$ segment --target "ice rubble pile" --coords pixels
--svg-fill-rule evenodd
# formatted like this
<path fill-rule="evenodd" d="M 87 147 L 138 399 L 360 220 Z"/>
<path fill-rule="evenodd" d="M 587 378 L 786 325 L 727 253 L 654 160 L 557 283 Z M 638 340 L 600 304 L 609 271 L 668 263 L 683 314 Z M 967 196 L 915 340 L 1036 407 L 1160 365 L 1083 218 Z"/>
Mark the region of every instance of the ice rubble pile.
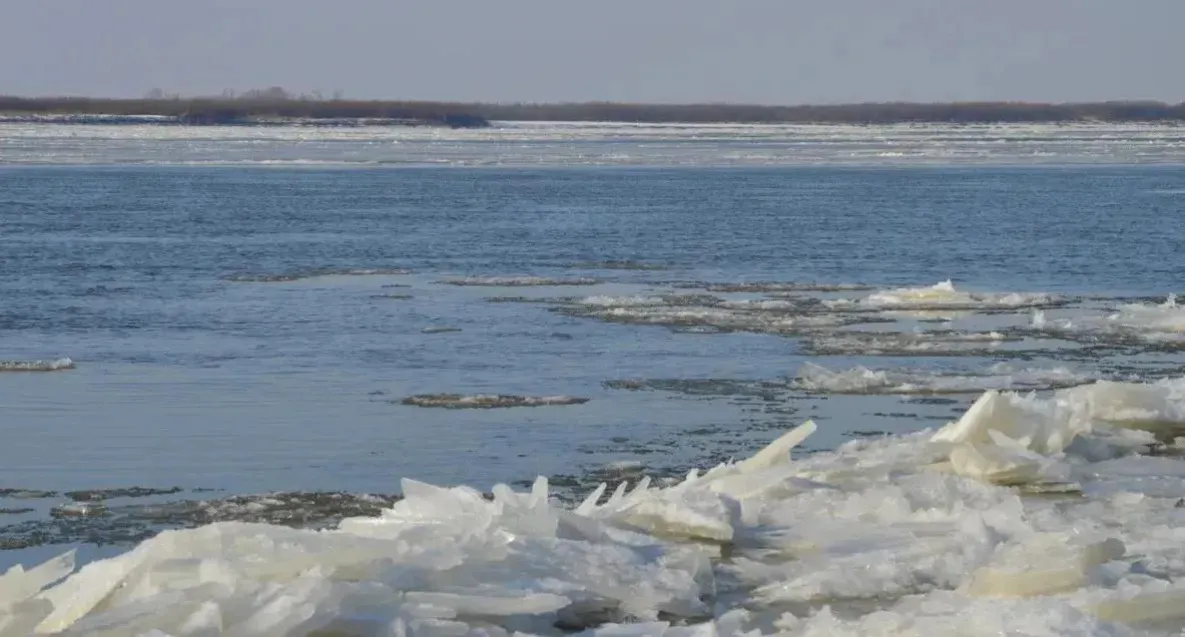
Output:
<path fill-rule="evenodd" d="M 936 433 L 931 441 L 950 445 L 948 468 L 959 474 L 1001 484 L 1022 484 L 1063 479 L 1067 469 L 1064 451 L 1080 436 L 1091 433 L 1098 426 L 1147 434 L 1134 434 L 1127 437 L 1141 443 L 1155 443 L 1156 437 L 1172 439 L 1177 431 L 1185 431 L 1185 378 L 1148 384 L 1101 381 L 1055 392 L 1048 400 L 1032 395 L 986 391 L 960 419 Z"/>
<path fill-rule="evenodd" d="M 1185 424 L 1185 379 L 1145 385 L 1102 383 L 1056 392 L 1049 398 L 988 391 L 959 420 L 936 432 L 858 441 L 792 461 L 788 452 L 816 429 L 806 422 L 746 461 L 727 463 L 666 488 L 621 485 L 605 500 L 603 485 L 573 510 L 552 505 L 543 478 L 526 494 L 498 485 L 491 499 L 468 487 L 441 488 L 405 479 L 405 499 L 376 518 L 354 518 L 327 532 L 231 522 L 162 533 L 120 556 L 89 564 L 75 572 L 71 553 L 26 571 L 18 566 L 0 577 L 0 635 L 291 635 L 506 636 L 512 633 L 558 635 L 562 629 L 589 627 L 593 634 L 680 637 L 739 635 L 997 634 L 1062 635 L 1135 634 L 1136 621 L 1185 621 L 1185 587 L 1172 582 L 1185 576 L 1185 533 L 1175 499 L 1185 495 L 1185 473 L 1176 460 L 1135 455 L 1131 450 L 1153 438 L 1143 430 Z M 1019 490 L 999 485 L 1077 480 L 1083 495 L 1069 503 L 1023 498 Z M 1089 482 L 1110 481 L 1120 490 L 1091 491 Z M 1141 492 L 1144 478 L 1156 478 L 1157 494 Z"/>
<path fill-rule="evenodd" d="M 404 479 L 404 499 L 378 518 L 348 518 L 336 530 L 319 532 L 245 523 L 218 523 L 193 530 L 164 532 L 120 556 L 90 564 L 53 586 L 74 569 L 72 553 L 27 571 L 17 567 L 0 577 L 0 635 L 49 634 L 132 634 L 157 628 L 176 635 L 337 634 L 466 634 L 472 626 L 503 635 L 506 629 L 555 633 L 554 624 L 582 625 L 611 619 L 654 620 L 662 614 L 681 618 L 712 615 L 702 598 L 712 592 L 713 578 L 708 552 L 697 546 L 661 541 L 657 537 L 695 538 L 725 542 L 732 540 L 741 500 L 793 487 L 788 451 L 815 429 L 808 422 L 741 463 L 723 465 L 667 490 L 651 489 L 645 481 L 627 493 L 624 484 L 602 505 L 603 486 L 572 512 L 550 505 L 544 478 L 526 495 L 499 484 L 488 502 L 480 492 L 464 487 L 446 489 Z"/>

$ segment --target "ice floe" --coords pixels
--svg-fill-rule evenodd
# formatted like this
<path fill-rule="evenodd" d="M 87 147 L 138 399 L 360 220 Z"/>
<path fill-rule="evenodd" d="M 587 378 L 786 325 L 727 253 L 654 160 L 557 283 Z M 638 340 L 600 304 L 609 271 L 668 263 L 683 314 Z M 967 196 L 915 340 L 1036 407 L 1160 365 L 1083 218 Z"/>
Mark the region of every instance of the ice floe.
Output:
<path fill-rule="evenodd" d="M 1058 306 L 1067 301 L 1059 297 L 1043 293 L 988 293 L 957 290 L 950 279 L 928 287 L 902 288 L 878 291 L 859 299 L 844 299 L 824 300 L 825 304 L 835 309 L 880 310 L 992 310 Z"/>
<path fill-rule="evenodd" d="M 573 278 L 557 278 L 534 276 L 506 277 L 497 276 L 474 276 L 461 278 L 446 279 L 441 283 L 456 286 L 497 287 L 536 287 L 559 286 L 589 286 L 598 284 L 599 280 L 585 277 Z"/>
<path fill-rule="evenodd" d="M 818 329 L 837 327 L 870 321 L 869 317 L 858 317 L 836 313 L 794 313 L 786 311 L 794 302 L 777 300 L 769 301 L 764 308 L 760 302 L 724 301 L 715 297 L 697 295 L 635 296 L 621 297 L 596 296 L 558 306 L 558 311 L 568 315 L 597 319 L 608 322 L 642 325 L 656 325 L 677 328 L 697 328 L 723 332 L 746 332 L 780 334 L 795 334 Z"/>
<path fill-rule="evenodd" d="M 791 387 L 784 381 L 761 381 L 712 378 L 708 379 L 624 379 L 604 381 L 603 385 L 608 389 L 638 391 L 660 391 L 671 392 L 693 396 L 716 397 L 760 397 L 771 401 L 776 399 Z"/>
<path fill-rule="evenodd" d="M 943 373 L 931 370 L 913 369 L 874 370 L 861 366 L 835 371 L 807 361 L 800 369 L 794 381 L 794 387 L 815 392 L 841 394 L 941 394 L 976 393 L 993 389 L 1034 390 L 1070 387 L 1090 382 L 1093 378 L 1075 372 L 1066 367 L 1043 368 L 1027 368 L 1005 363 L 993 365 L 982 373 Z"/>
<path fill-rule="evenodd" d="M 764 281 L 755 282 L 676 282 L 673 287 L 702 289 L 712 292 L 730 293 L 739 292 L 762 293 L 836 292 L 873 290 L 872 286 L 856 283 L 820 283 L 798 282 Z"/>
<path fill-rule="evenodd" d="M 1170 294 L 1163 303 L 1124 303 L 1107 312 L 1078 309 L 1065 315 L 1052 317 L 1042 310 L 1034 310 L 1027 327 L 1036 332 L 1062 338 L 1120 345 L 1139 344 L 1155 347 L 1179 348 L 1185 345 L 1185 307 L 1179 304 L 1175 295 Z"/>
<path fill-rule="evenodd" d="M 1170 294 L 1164 303 L 1152 305 L 1142 304 L 1126 304 L 1119 307 L 1117 311 L 1109 316 L 1108 320 L 1111 324 L 1130 329 L 1142 331 L 1185 334 L 1185 307 L 1179 304 L 1175 295 Z"/>
<path fill-rule="evenodd" d="M 985 332 L 942 331 L 892 332 L 836 331 L 807 334 L 804 344 L 806 351 L 813 355 L 915 356 L 951 356 L 998 355 L 1004 352 L 1004 344 L 1012 342 L 1018 342 L 1022 339 L 996 331 Z"/>
<path fill-rule="evenodd" d="M 400 402 L 405 405 L 420 407 L 458 409 L 481 409 L 575 405 L 589 402 L 588 398 L 565 396 L 530 396 L 479 394 L 466 395 L 462 394 L 424 394 L 405 398 Z"/>
<path fill-rule="evenodd" d="M 64 357 L 59 359 L 22 361 L 16 360 L 0 360 L 0 372 L 45 372 L 60 371 L 74 369 L 76 365 L 72 358 Z"/>

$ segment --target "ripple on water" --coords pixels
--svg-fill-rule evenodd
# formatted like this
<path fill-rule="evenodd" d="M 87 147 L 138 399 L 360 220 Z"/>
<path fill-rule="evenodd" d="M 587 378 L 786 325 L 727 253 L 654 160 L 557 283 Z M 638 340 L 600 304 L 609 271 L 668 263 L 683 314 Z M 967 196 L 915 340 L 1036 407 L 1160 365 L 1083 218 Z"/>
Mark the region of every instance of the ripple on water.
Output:
<path fill-rule="evenodd" d="M 584 277 L 572 278 L 559 278 L 535 276 L 475 276 L 462 278 L 444 279 L 441 283 L 454 286 L 491 287 L 540 287 L 563 286 L 592 286 L 601 282 L 597 279 Z"/>
<path fill-rule="evenodd" d="M 326 268 L 305 270 L 286 273 L 266 274 L 235 274 L 226 276 L 222 279 L 230 282 L 261 283 L 275 283 L 294 282 L 312 279 L 332 277 L 398 276 L 411 274 L 411 270 L 400 268 L 356 268 L 348 269 Z"/>

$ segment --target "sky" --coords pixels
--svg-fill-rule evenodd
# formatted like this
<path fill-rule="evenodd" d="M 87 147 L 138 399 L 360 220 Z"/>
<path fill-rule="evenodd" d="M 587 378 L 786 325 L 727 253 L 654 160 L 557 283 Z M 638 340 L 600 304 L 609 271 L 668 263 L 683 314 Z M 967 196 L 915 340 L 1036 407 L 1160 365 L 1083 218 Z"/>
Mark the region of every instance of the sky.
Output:
<path fill-rule="evenodd" d="M 612 101 L 676 103 L 719 102 L 774 104 L 974 100 L 1087 101 L 1117 99 L 1185 100 L 1185 0 L 518 0 L 0 0 L 0 94 L 138 97 L 155 88 L 184 95 L 207 95 L 279 85 L 296 92 L 341 90 L 346 97 L 503 102 Z"/>

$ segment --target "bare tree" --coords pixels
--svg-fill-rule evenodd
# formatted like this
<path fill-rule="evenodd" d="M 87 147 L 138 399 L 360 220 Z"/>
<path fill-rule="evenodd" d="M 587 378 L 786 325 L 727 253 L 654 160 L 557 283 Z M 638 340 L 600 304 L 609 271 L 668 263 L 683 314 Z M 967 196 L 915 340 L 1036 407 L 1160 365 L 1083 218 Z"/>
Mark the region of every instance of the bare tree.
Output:
<path fill-rule="evenodd" d="M 242 94 L 240 99 L 254 101 L 275 102 L 292 100 L 291 94 L 283 88 L 278 86 L 273 86 L 265 89 L 252 89 L 247 91 Z"/>

